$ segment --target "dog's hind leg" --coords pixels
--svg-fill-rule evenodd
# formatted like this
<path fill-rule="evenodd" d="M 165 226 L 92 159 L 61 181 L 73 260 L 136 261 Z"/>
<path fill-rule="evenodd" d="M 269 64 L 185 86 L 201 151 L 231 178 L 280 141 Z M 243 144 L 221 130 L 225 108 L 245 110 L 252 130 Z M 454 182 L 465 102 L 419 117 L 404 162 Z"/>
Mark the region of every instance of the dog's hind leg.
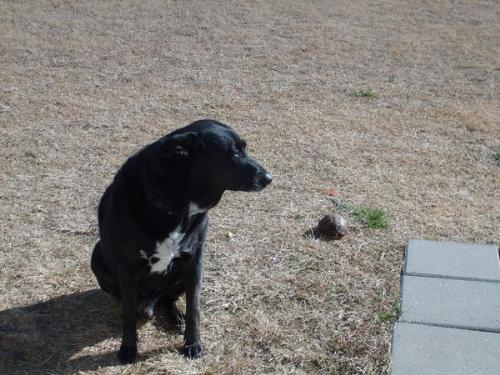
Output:
<path fill-rule="evenodd" d="M 162 297 L 159 302 L 164 308 L 165 314 L 167 319 L 169 323 L 178 328 L 181 329 L 185 322 L 185 315 L 180 311 L 176 305 L 176 302 L 181 295 L 185 292 L 184 284 L 180 279 L 174 284 L 169 286 L 169 287 L 164 293 Z"/>
<path fill-rule="evenodd" d="M 182 329 L 182 327 L 185 323 L 185 314 L 184 314 L 177 308 L 175 300 L 167 305 L 166 306 L 166 317 L 170 323 L 179 329 Z"/>
<path fill-rule="evenodd" d="M 121 297 L 120 287 L 118 281 L 109 270 L 104 261 L 102 257 L 102 248 L 101 243 L 102 242 L 98 241 L 95 246 L 91 258 L 91 268 L 96 278 L 101 289 L 110 294 L 120 299 Z"/>

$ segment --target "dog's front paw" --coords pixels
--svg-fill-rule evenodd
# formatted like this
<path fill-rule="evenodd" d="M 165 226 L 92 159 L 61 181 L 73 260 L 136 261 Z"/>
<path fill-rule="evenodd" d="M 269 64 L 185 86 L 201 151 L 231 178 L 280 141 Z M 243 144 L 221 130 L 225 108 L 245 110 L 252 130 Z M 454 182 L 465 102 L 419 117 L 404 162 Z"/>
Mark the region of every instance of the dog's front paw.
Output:
<path fill-rule="evenodd" d="M 184 355 L 189 358 L 192 359 L 201 357 L 203 354 L 203 347 L 200 341 L 191 344 L 187 344 L 187 342 L 184 346 Z"/>
<path fill-rule="evenodd" d="M 118 353 L 117 354 L 118 360 L 123 364 L 128 364 L 133 363 L 136 361 L 137 353 L 137 345 L 130 346 L 128 345 L 124 345 L 122 344 Z"/>

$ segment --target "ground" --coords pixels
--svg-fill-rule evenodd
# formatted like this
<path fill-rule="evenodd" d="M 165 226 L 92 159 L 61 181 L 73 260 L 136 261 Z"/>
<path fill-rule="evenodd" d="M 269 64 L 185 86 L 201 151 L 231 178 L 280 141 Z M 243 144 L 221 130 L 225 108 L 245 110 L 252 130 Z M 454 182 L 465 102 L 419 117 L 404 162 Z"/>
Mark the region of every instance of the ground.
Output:
<path fill-rule="evenodd" d="M 0 4 L 0 356 L 0 373 L 194 374 L 253 373 L 382 374 L 388 371 L 391 329 L 399 297 L 399 276 L 406 242 L 413 237 L 499 244 L 500 110 L 500 4 L 496 1 L 258 1 L 28 2 L 2 0 Z M 248 140 L 250 152 L 273 173 L 274 183 L 260 194 L 227 193 L 211 214 L 202 299 L 202 336 L 207 354 L 201 360 L 186 360 L 178 353 L 183 337 L 158 319 L 140 324 L 140 358 L 136 365 L 119 366 L 115 359 L 120 337 L 119 306 L 99 290 L 89 267 L 89 255 L 97 237 L 96 209 L 100 196 L 125 158 L 167 132 L 201 118 L 214 118 L 232 125 Z M 372 229 L 348 214 L 352 231 L 340 241 L 327 242 L 302 236 L 305 231 L 335 207 L 382 208 L 390 224 L 386 229 Z"/>

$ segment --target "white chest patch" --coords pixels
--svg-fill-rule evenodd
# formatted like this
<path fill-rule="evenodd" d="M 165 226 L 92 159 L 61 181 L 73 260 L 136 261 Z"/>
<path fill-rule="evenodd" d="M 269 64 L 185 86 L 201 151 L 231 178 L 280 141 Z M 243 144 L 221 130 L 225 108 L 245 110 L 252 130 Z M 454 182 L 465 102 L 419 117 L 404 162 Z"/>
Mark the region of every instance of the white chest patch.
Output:
<path fill-rule="evenodd" d="M 149 258 L 145 252 L 141 250 L 141 256 L 148 261 L 150 268 L 150 273 L 164 273 L 167 269 L 173 258 L 179 255 L 180 251 L 180 243 L 184 237 L 184 233 L 180 232 L 179 226 L 173 231 L 172 231 L 166 239 L 161 242 L 157 242 L 155 252 Z"/>
<path fill-rule="evenodd" d="M 206 209 L 200 208 L 196 203 L 192 202 L 190 202 L 189 206 L 189 210 L 188 215 L 190 216 L 201 213 L 206 212 Z"/>

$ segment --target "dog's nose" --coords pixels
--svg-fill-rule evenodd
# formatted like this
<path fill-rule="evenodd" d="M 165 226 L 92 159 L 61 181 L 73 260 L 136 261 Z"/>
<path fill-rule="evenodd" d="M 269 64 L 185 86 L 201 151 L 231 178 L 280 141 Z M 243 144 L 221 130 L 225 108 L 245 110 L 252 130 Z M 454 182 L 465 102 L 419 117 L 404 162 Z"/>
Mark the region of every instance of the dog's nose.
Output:
<path fill-rule="evenodd" d="M 265 185 L 267 185 L 271 183 L 272 182 L 272 178 L 271 174 L 267 173 L 264 176 Z"/>

